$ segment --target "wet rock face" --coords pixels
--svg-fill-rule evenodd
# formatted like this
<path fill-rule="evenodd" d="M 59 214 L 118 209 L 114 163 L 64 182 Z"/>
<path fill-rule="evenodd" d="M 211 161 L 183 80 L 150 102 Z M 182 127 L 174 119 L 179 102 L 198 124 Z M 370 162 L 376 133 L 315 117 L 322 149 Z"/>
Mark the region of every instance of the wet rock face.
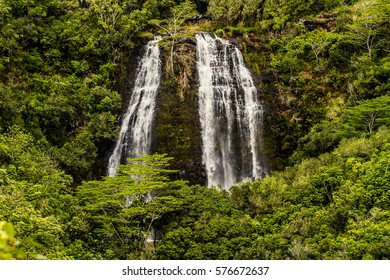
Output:
<path fill-rule="evenodd" d="M 152 152 L 165 153 L 174 158 L 172 164 L 172 168 L 178 170 L 178 174 L 173 175 L 174 179 L 182 179 L 187 180 L 192 184 L 196 184 L 205 185 L 206 180 L 204 167 L 202 163 L 202 145 L 198 109 L 198 98 L 197 94 L 198 84 L 198 79 L 196 69 L 196 56 L 195 41 L 192 39 L 185 39 L 178 44 L 175 48 L 175 66 L 174 73 L 169 73 L 163 70 L 161 83 L 157 99 L 154 128 L 153 133 Z M 162 69 L 166 69 L 166 64 L 169 57 L 169 49 L 162 54 Z M 190 75 L 183 76 L 184 72 Z M 182 81 L 187 79 L 185 83 Z"/>
<path fill-rule="evenodd" d="M 130 50 L 125 56 L 126 60 L 121 62 L 116 69 L 117 85 L 118 92 L 121 96 L 122 101 L 121 104 L 121 109 L 116 112 L 118 114 L 117 125 L 119 128 L 121 125 L 123 120 L 123 116 L 127 110 L 129 101 L 130 101 L 135 84 L 139 62 L 141 60 L 145 50 L 144 46 Z M 106 175 L 107 171 L 107 166 L 110 158 L 115 148 L 116 139 L 102 143 L 104 152 L 99 160 L 98 171 L 96 172 L 99 176 Z"/>

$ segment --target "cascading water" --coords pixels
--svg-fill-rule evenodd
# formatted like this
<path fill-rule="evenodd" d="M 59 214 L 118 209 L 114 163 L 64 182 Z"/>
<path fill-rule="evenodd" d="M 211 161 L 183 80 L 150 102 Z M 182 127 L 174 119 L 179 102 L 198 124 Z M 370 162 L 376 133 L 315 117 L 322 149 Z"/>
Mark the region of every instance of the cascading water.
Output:
<path fill-rule="evenodd" d="M 162 37 L 157 37 L 147 44 L 145 52 L 138 68 L 135 84 L 126 114 L 124 115 L 118 139 L 113 152 L 109 159 L 107 175 L 111 177 L 115 176 L 117 172 L 117 168 L 124 157 L 140 157 L 149 153 L 151 144 L 151 135 L 155 106 L 155 102 L 161 76 L 161 69 L 160 52 L 158 44 Z"/>
<path fill-rule="evenodd" d="M 260 155 L 263 149 L 262 144 L 262 135 L 263 109 L 257 98 L 257 92 L 249 71 L 245 66 L 242 55 L 238 48 L 228 41 L 206 33 L 200 33 L 196 35 L 197 47 L 197 64 L 199 76 L 199 112 L 202 131 L 203 149 L 203 161 L 207 175 L 207 186 L 220 185 L 227 190 L 234 184 L 247 179 L 262 178 L 266 173 L 265 162 Z"/>

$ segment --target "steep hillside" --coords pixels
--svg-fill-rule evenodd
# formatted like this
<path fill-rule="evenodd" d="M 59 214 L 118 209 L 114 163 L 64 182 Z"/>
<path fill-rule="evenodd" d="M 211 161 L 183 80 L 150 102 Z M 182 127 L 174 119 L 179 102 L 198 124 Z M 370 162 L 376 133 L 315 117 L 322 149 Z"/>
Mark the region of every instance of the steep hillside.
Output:
<path fill-rule="evenodd" d="M 390 4 L 384 0 L 357 1 L 327 0 L 316 1 L 292 0 L 195 0 L 144 0 L 140 1 L 100 0 L 2 0 L 0 7 L 0 259 L 390 259 L 390 172 L 389 168 L 390 82 Z M 238 184 L 226 191 L 217 186 L 207 188 L 207 170 L 203 164 L 201 124 L 199 117 L 198 78 L 195 34 L 199 32 L 212 32 L 240 49 L 257 89 L 257 98 L 262 105 L 264 122 L 262 147 L 270 165 L 268 176 Z M 139 61 L 145 46 L 156 34 L 161 35 L 162 80 L 159 88 L 153 133 L 152 154 L 119 166 L 117 177 L 105 177 L 106 165 L 118 135 L 120 125 L 132 94 Z"/>

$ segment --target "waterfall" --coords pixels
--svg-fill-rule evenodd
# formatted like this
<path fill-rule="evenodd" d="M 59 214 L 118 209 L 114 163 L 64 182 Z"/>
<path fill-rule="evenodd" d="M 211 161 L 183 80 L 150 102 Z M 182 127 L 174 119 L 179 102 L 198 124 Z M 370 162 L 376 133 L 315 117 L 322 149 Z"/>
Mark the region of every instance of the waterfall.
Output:
<path fill-rule="evenodd" d="M 225 189 L 229 189 L 234 184 L 249 179 L 249 180 L 265 176 L 266 172 L 264 161 L 261 156 L 263 150 L 262 141 L 263 108 L 257 99 L 257 91 L 249 71 L 245 66 L 242 55 L 238 48 L 228 41 L 206 33 L 200 33 L 196 35 L 197 47 L 197 63 L 199 78 L 199 112 L 202 131 L 203 151 L 203 163 L 206 169 L 208 186 L 219 185 Z"/>
<path fill-rule="evenodd" d="M 129 103 L 128 107 L 123 119 L 118 138 L 113 153 L 109 159 L 107 175 L 111 177 L 115 176 L 117 172 L 117 168 L 124 157 L 140 157 L 150 153 L 152 124 L 153 122 L 156 96 L 160 81 L 161 71 L 160 51 L 158 44 L 162 37 L 157 37 L 147 44 L 145 52 L 141 60 L 137 70 L 137 75 L 134 88 Z"/>

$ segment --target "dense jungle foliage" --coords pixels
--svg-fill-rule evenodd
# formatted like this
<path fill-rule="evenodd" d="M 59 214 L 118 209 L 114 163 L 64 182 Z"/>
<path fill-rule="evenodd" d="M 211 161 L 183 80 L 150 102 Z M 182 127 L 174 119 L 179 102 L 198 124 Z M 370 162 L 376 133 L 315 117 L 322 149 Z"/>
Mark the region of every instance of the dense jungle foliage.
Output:
<path fill-rule="evenodd" d="M 385 0 L 111 0 L 0 0 L 0 259 L 390 259 L 390 3 Z M 200 135 L 192 119 L 196 118 L 195 57 L 192 38 L 197 31 L 215 32 L 219 36 L 235 41 L 242 51 L 259 89 L 259 97 L 266 109 L 266 145 L 274 171 L 263 179 L 234 186 L 229 192 L 202 186 L 193 163 L 187 178 L 180 177 L 175 170 L 187 161 L 200 161 Z M 136 66 L 136 55 L 140 48 L 154 34 L 163 34 L 161 46 L 165 50 L 163 81 L 156 133 L 160 145 L 156 154 L 130 160 L 129 164 L 120 166 L 118 175 L 112 178 L 102 177 L 107 155 L 118 133 L 117 122 L 129 88 L 124 83 Z"/>

